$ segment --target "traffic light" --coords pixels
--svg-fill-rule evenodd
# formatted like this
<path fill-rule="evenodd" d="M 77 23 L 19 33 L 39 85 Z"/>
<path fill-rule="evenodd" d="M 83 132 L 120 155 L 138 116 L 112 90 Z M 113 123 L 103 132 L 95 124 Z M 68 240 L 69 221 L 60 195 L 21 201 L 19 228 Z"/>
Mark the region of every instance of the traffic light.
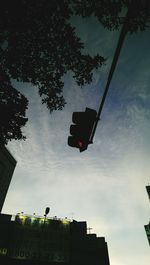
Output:
<path fill-rule="evenodd" d="M 91 136 L 94 124 L 97 118 L 97 113 L 95 110 L 88 108 L 86 108 L 85 112 L 74 112 L 72 116 L 72 120 L 74 124 L 73 123 L 70 127 L 70 134 L 73 136 L 69 136 L 68 139 L 68 144 L 69 146 L 78 148 L 80 151 L 81 152 L 87 149 L 88 145 L 92 143 L 90 140 L 90 136 Z"/>

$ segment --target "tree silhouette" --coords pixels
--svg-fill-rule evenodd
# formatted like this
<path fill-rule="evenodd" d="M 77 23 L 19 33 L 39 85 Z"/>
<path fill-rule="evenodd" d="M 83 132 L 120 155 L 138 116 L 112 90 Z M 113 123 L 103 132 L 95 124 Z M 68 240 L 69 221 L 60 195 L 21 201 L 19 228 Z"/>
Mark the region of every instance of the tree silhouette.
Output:
<path fill-rule="evenodd" d="M 74 14 L 84 17 L 89 16 L 94 14 L 103 26 L 111 30 L 118 29 L 124 21 L 124 17 L 120 16 L 124 11 L 124 9 L 132 5 L 135 6 L 135 2 L 139 2 L 138 12 L 133 12 L 133 16 L 130 22 L 129 31 L 132 32 L 139 30 L 144 30 L 150 19 L 149 6 L 148 1 L 143 0 L 145 4 L 141 5 L 140 1 L 134 1 L 122 0 L 118 1 L 104 0 L 42 0 L 38 1 L 34 0 L 15 0 L 11 1 L 7 0 L 1 0 L 0 9 L 0 55 L 1 59 L 0 66 L 0 119 L 0 141 L 6 143 L 12 139 L 26 139 L 22 134 L 21 128 L 27 121 L 25 114 L 28 104 L 27 99 L 11 85 L 11 79 L 24 82 L 28 82 L 37 87 L 42 100 L 51 112 L 54 110 L 61 110 L 65 105 L 65 100 L 63 96 L 63 77 L 68 71 L 72 71 L 74 77 L 78 85 L 81 86 L 92 81 L 93 70 L 101 66 L 105 63 L 105 59 L 98 54 L 93 57 L 83 52 L 84 45 L 75 33 L 75 28 L 71 26 L 69 19 Z"/>
<path fill-rule="evenodd" d="M 88 17 L 92 15 L 96 16 L 101 24 L 106 28 L 110 30 L 115 30 L 119 29 L 122 24 L 124 23 L 127 10 L 131 10 L 130 15 L 128 23 L 128 31 L 131 33 L 139 31 L 137 30 L 143 31 L 149 26 L 150 22 L 150 1 L 148 0 L 120 0 L 116 1 L 112 0 L 92 0 L 94 1 L 86 0 L 72 0 L 73 4 L 73 8 L 75 12 L 77 15 L 81 15 L 83 17 Z"/>
<path fill-rule="evenodd" d="M 28 119 L 26 118 L 25 117 L 25 111 L 27 108 L 28 102 L 27 100 L 22 94 L 12 87 L 9 79 L 7 75 L 1 71 L 0 80 L 1 84 L 0 89 L 0 134 L 1 144 L 5 144 L 9 141 L 13 139 L 25 139 L 25 136 L 23 136 L 21 129 L 25 124 Z"/>
<path fill-rule="evenodd" d="M 32 0 L 12 0 L 14 1 L 5 0 L 1 1 L 0 16 L 0 39 L 1 47 L 0 51 L 1 59 L 1 71 L 5 73 L 8 81 L 4 83 L 3 77 L 0 83 L 2 93 L 4 88 L 6 92 L 2 94 L 3 98 L 5 95 L 5 101 L 9 103 L 9 92 L 11 87 L 13 96 L 17 96 L 10 84 L 12 78 L 18 81 L 29 82 L 36 86 L 42 99 L 42 103 L 46 103 L 47 106 L 51 113 L 55 109 L 61 110 L 64 106 L 66 104 L 62 94 L 63 84 L 62 78 L 67 71 L 71 70 L 78 85 L 83 85 L 92 81 L 92 71 L 100 66 L 105 62 L 104 58 L 98 55 L 92 57 L 87 54 L 82 54 L 83 45 L 75 33 L 75 29 L 70 25 L 69 20 L 72 13 L 71 9 L 68 5 L 69 1 L 61 0 L 42 0 L 38 1 Z M 10 132 L 12 131 L 12 127 L 9 128 L 8 123 L 6 127 L 7 134 L 4 138 L 4 130 L 2 130 L 0 137 L 5 143 L 6 139 L 10 140 Z M 27 105 L 24 101 L 24 105 L 16 104 L 16 113 L 21 113 L 24 109 L 24 115 Z M 13 124 L 17 124 L 17 128 L 23 125 L 20 119 L 17 120 L 15 115 Z M 19 130 L 18 139 L 22 139 L 22 138 Z M 4 106 L 4 104 L 1 104 L 1 111 Z M 14 131 L 17 129 L 14 125 Z M 15 139 L 17 138 L 17 134 L 15 134 Z M 20 100 L 18 96 L 16 100 Z M 12 119 L 12 115 L 8 118 Z"/>

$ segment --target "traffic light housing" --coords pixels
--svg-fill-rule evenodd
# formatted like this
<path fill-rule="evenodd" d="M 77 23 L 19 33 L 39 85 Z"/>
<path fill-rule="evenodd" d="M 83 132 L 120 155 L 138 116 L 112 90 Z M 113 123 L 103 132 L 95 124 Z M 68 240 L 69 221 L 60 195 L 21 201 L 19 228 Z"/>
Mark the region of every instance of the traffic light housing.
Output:
<path fill-rule="evenodd" d="M 80 151 L 81 152 L 87 149 L 88 145 L 92 143 L 90 140 L 90 139 L 93 129 L 94 124 L 97 118 L 97 113 L 95 110 L 88 108 L 86 108 L 85 112 L 74 112 L 72 116 L 72 120 L 74 124 L 73 123 L 70 127 L 70 132 L 71 136 L 68 137 L 68 144 L 69 146 L 78 148 Z"/>

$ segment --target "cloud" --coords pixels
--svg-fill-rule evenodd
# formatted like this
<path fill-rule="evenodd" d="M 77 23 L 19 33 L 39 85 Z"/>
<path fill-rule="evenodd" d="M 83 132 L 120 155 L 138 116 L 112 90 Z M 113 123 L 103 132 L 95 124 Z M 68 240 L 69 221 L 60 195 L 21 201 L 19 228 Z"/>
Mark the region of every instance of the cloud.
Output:
<path fill-rule="evenodd" d="M 93 142 L 84 153 L 80 153 L 77 149 L 67 146 L 67 138 L 69 134 L 69 128 L 72 122 L 72 111 L 84 111 L 86 106 L 97 109 L 102 94 L 110 65 L 108 63 L 103 72 L 98 71 L 95 75 L 94 83 L 83 88 L 78 88 L 70 73 L 64 77 L 65 83 L 64 93 L 67 103 L 63 111 L 49 115 L 48 110 L 41 104 L 36 88 L 19 84 L 20 90 L 24 92 L 30 100 L 30 104 L 28 112 L 29 122 L 25 129 L 27 137 L 26 142 L 13 142 L 9 144 L 9 148 L 18 161 L 5 204 L 4 212 L 14 213 L 21 211 L 31 214 L 35 212 L 43 215 L 46 205 L 51 207 L 50 216 L 71 217 L 73 212 L 75 220 L 86 220 L 89 226 L 93 228 L 92 232 L 96 233 L 100 236 L 105 236 L 108 243 L 111 265 L 139 265 L 148 264 L 149 249 L 143 225 L 149 221 L 149 206 L 145 186 L 149 180 L 149 173 L 150 169 L 149 162 L 150 149 L 149 136 L 150 131 L 149 116 L 149 58 L 146 53 L 149 43 L 146 34 L 141 41 L 140 34 L 136 37 L 132 36 L 128 37 L 123 48 L 115 74 L 112 81 L 111 86 Z M 112 33 L 108 34 L 99 28 L 93 18 L 92 23 L 86 19 L 81 26 L 79 19 L 77 29 L 87 44 L 87 49 L 92 53 L 101 52 L 112 57 L 118 34 Z M 144 42 L 143 55 L 139 54 L 141 42 Z M 92 28 L 87 32 L 90 24 Z"/>

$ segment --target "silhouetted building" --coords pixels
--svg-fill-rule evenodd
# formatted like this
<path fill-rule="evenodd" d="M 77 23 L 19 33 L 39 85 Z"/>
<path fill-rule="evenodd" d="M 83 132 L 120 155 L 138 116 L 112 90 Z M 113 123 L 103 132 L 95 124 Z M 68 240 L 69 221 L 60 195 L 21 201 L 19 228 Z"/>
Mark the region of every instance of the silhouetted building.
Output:
<path fill-rule="evenodd" d="M 16 165 L 16 161 L 5 146 L 0 145 L 0 212 L 1 212 L 5 199 L 7 193 L 12 177 Z"/>
<path fill-rule="evenodd" d="M 145 225 L 144 224 L 146 234 L 148 239 L 149 244 L 150 246 L 150 221 L 149 224 Z"/>
<path fill-rule="evenodd" d="M 149 245 L 150 243 L 150 222 L 146 225 L 144 225 L 146 234 L 148 239 Z M 150 200 L 150 185 L 146 186 L 146 189 Z"/>
<path fill-rule="evenodd" d="M 55 217 L 53 218 L 47 218 L 17 214 L 14 218 L 10 215 L 0 214 L 0 264 L 9 264 L 14 265 L 21 264 L 30 265 L 28 264 L 37 265 L 75 265 L 109 265 L 108 249 L 104 237 L 97 237 L 96 234 L 87 234 L 87 229 L 86 222 L 70 221 L 67 219 L 62 220 Z"/>
<path fill-rule="evenodd" d="M 149 185 L 147 187 L 146 185 L 146 189 L 148 194 L 149 200 L 150 198 L 150 185 Z"/>

